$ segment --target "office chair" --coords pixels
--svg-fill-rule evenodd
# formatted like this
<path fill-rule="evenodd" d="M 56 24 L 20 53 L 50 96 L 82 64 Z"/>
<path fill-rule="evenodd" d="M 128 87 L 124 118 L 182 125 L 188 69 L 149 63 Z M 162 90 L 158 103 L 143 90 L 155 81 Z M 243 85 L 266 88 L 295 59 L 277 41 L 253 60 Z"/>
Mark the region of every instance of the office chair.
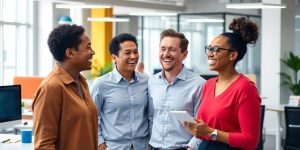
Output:
<path fill-rule="evenodd" d="M 286 150 L 300 150 L 300 139 L 299 141 L 300 133 L 300 107 L 290 107 L 286 106 L 284 109 L 285 113 L 285 117 L 286 133 L 286 138 L 284 142 L 283 149 Z"/>
<path fill-rule="evenodd" d="M 44 79 L 43 77 L 39 77 L 27 76 L 26 77 L 20 76 L 15 76 L 13 80 L 13 82 L 16 86 L 17 84 L 21 85 L 21 98 L 24 99 L 33 99 L 34 95 L 43 79 Z M 30 116 L 22 116 L 22 119 L 32 119 L 32 117 Z M 31 110 L 31 104 L 24 108 L 26 108 Z"/>
<path fill-rule="evenodd" d="M 265 141 L 265 137 L 263 133 L 264 116 L 265 112 L 265 105 L 261 105 L 260 114 L 260 131 L 259 140 L 257 146 L 255 150 L 263 150 L 264 143 Z"/>
<path fill-rule="evenodd" d="M 15 76 L 13 80 L 14 84 L 17 85 L 15 84 L 20 84 L 21 86 L 21 94 L 22 99 L 32 99 L 40 84 L 44 78 L 42 77 L 27 77 Z"/>

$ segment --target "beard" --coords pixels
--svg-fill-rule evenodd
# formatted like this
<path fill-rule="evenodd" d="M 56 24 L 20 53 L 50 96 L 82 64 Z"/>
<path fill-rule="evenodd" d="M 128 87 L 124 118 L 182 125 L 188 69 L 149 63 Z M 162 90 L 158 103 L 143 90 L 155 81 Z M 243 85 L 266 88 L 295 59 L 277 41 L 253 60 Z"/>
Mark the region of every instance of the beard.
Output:
<path fill-rule="evenodd" d="M 174 65 L 166 67 L 167 66 L 162 65 L 164 71 L 168 72 L 173 70 L 174 66 Z"/>
<path fill-rule="evenodd" d="M 165 63 L 162 59 L 160 62 L 164 71 L 168 72 L 173 70 L 174 69 L 176 64 L 175 65 L 173 61 L 172 64 L 165 64 Z"/>

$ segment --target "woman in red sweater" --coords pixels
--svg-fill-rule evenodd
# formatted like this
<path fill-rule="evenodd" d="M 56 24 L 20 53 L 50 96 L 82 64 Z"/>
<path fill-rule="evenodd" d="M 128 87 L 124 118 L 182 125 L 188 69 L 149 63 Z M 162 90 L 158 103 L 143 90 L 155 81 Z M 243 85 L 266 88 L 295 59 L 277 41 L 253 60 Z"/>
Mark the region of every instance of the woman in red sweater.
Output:
<path fill-rule="evenodd" d="M 194 135 L 198 138 L 203 139 L 198 150 L 218 150 L 241 149 L 250 150 L 255 148 L 259 139 L 260 119 L 260 106 L 261 100 L 254 83 L 252 82 L 242 74 L 238 73 L 235 68 L 236 63 L 243 58 L 247 50 L 247 44 L 255 44 L 258 37 L 258 28 L 256 24 L 250 21 L 243 17 L 232 20 L 234 21 L 229 25 L 229 29 L 234 31 L 232 33 L 226 32 L 214 38 L 210 45 L 205 47 L 208 59 L 209 69 L 218 72 L 218 77 L 208 80 L 202 89 L 201 102 L 199 109 L 197 118 L 198 124 L 185 122 L 185 127 Z"/>

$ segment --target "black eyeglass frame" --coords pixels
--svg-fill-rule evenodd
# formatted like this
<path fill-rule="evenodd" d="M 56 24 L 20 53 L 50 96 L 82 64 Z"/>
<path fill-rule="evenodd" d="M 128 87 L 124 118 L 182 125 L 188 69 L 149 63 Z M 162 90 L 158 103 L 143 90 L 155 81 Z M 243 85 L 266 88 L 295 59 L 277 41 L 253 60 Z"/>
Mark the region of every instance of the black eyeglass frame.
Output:
<path fill-rule="evenodd" d="M 212 53 L 212 54 L 216 54 L 220 52 L 220 50 L 235 51 L 237 51 L 232 49 L 227 49 L 219 47 L 217 47 L 205 46 L 205 53 L 208 54 L 208 51 Z"/>

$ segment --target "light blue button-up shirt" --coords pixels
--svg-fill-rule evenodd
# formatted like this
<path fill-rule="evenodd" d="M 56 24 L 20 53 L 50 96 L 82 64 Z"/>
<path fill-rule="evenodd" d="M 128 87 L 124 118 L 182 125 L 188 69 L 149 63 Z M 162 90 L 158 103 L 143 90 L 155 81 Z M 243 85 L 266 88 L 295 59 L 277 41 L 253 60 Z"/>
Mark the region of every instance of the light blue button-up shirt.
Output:
<path fill-rule="evenodd" d="M 98 140 L 98 144 L 101 144 L 105 142 L 109 150 L 129 150 L 132 143 L 136 150 L 146 150 L 148 146 L 149 137 L 148 118 L 148 92 L 147 88 L 148 76 L 137 72 L 134 73 L 133 79 L 129 82 L 124 78 L 121 75 L 115 68 L 113 71 L 107 74 L 96 79 L 93 83 L 91 90 L 91 94 L 97 107 L 98 111 L 99 121 Z"/>
<path fill-rule="evenodd" d="M 191 116 L 195 117 L 197 113 L 200 102 L 200 97 L 202 86 L 205 80 L 198 75 L 190 71 L 189 72 L 184 66 L 181 72 L 177 76 L 173 83 L 169 84 L 165 78 L 163 72 L 158 73 L 149 79 L 148 83 L 149 101 L 149 116 L 150 124 L 152 124 L 152 131 L 150 140 L 149 144 L 156 148 L 169 149 L 173 149 L 180 148 L 188 146 L 194 150 L 198 150 L 198 147 L 201 141 L 194 137 L 174 118 L 169 115 L 169 111 L 187 111 Z"/>

